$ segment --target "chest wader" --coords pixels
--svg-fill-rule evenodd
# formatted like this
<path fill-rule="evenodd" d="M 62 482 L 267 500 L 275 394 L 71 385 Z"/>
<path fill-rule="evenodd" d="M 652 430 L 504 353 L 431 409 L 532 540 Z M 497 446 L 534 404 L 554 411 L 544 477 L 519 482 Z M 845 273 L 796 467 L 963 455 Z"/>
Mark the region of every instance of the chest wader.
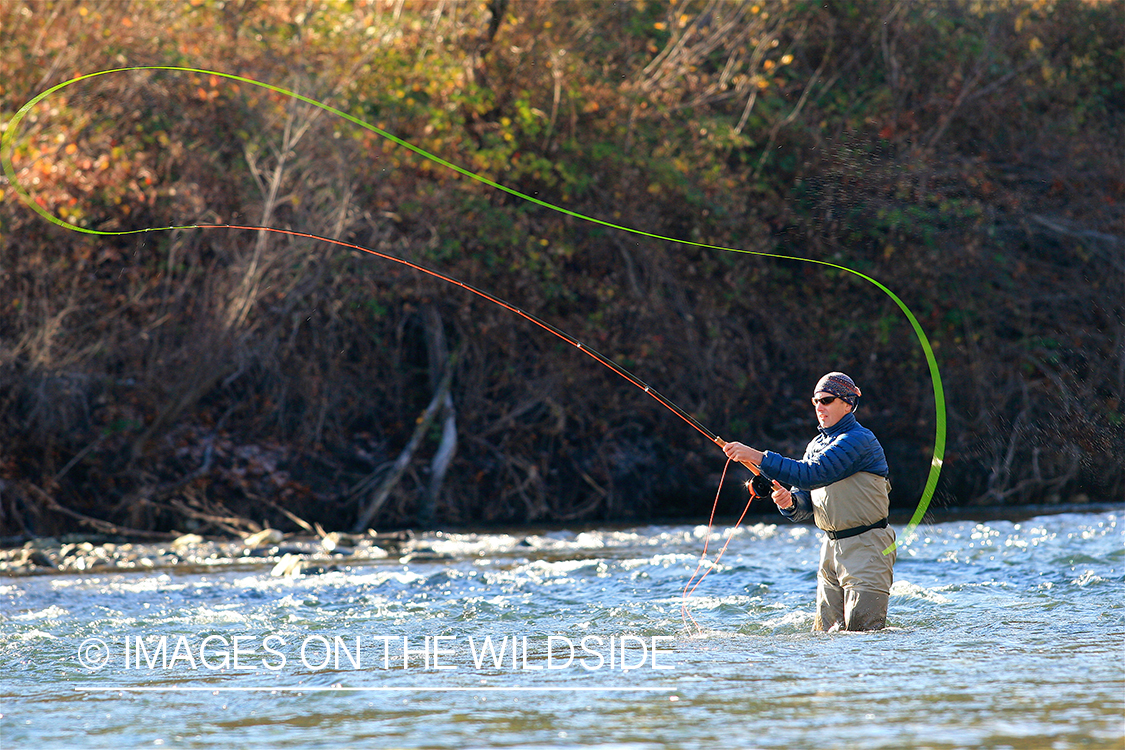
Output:
<path fill-rule="evenodd" d="M 885 626 L 896 551 L 884 555 L 883 551 L 894 543 L 895 533 L 887 524 L 890 483 L 886 478 L 863 471 L 826 487 L 811 491 L 815 522 L 826 534 L 822 547 L 818 579 L 816 620 L 813 629 L 819 631 L 838 630 L 859 631 L 880 629 Z"/>

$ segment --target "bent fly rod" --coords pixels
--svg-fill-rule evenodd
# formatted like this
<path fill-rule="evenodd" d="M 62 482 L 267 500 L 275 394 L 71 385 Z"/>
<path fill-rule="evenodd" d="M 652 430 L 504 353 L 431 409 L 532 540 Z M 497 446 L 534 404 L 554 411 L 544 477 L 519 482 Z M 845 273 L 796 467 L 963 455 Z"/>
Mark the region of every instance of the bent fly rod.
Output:
<path fill-rule="evenodd" d="M 462 288 L 519 316 L 561 339 L 594 359 L 643 391 L 721 448 L 727 445 L 724 441 L 687 412 L 616 362 L 563 331 L 532 314 L 494 295 L 455 278 L 415 262 L 355 244 L 307 232 L 260 226 L 220 224 L 197 224 L 187 228 L 204 230 L 211 229 L 224 229 L 244 231 L 265 231 L 319 241 L 362 252 L 379 258 L 400 264 L 445 282 Z M 742 463 L 757 477 L 761 476 L 759 468 L 748 462 Z"/>
<path fill-rule="evenodd" d="M 360 246 L 308 233 L 264 227 L 209 224 L 157 227 L 117 231 L 97 230 L 64 222 L 41 205 L 19 184 L 12 158 L 20 124 L 34 106 L 62 89 L 93 78 L 112 74 L 159 71 L 213 76 L 261 88 L 328 112 L 458 174 L 525 201 L 585 222 L 660 241 L 780 260 L 810 263 L 843 271 L 865 280 L 885 293 L 899 308 L 909 321 L 925 356 L 933 387 L 935 410 L 935 440 L 928 478 L 917 507 L 900 540 L 883 552 L 888 553 L 910 536 L 921 521 L 934 494 L 943 463 L 946 437 L 946 413 L 944 392 L 934 352 L 918 320 L 908 306 L 886 286 L 865 274 L 845 266 L 814 258 L 805 258 L 709 244 L 666 236 L 614 223 L 579 213 L 523 193 L 443 159 L 399 137 L 332 106 L 284 88 L 246 77 L 214 70 L 174 66 L 130 66 L 77 75 L 38 94 L 21 107 L 8 123 L 0 139 L 0 162 L 12 188 L 22 202 L 46 220 L 68 230 L 94 235 L 118 236 L 160 231 L 199 229 L 220 229 L 270 231 L 336 244 L 409 266 L 433 277 L 463 288 L 524 318 L 581 350 L 647 393 L 721 448 L 726 443 L 682 409 L 616 363 L 535 316 L 488 293 L 428 268 Z M 757 478 L 760 474 L 757 467 L 746 464 Z"/>
<path fill-rule="evenodd" d="M 418 263 L 352 243 L 307 232 L 261 226 L 220 224 L 197 224 L 176 229 L 224 229 L 246 231 L 265 231 L 323 242 L 358 251 L 405 266 L 468 291 L 517 315 L 547 331 L 591 357 L 646 393 L 713 442 L 723 447 L 725 442 L 688 413 L 616 362 L 588 346 L 572 336 L 532 314 L 486 291 Z M 758 475 L 756 467 L 751 470 Z"/>

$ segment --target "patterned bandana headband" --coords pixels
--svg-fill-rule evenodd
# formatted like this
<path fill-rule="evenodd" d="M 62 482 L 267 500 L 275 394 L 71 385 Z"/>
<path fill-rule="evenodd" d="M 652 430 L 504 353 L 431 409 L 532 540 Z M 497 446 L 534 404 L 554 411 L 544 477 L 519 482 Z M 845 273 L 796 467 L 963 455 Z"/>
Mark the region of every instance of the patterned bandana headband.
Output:
<path fill-rule="evenodd" d="M 823 392 L 838 396 L 853 407 L 862 394 L 860 390 L 848 375 L 840 372 L 832 372 L 822 377 L 818 382 L 813 393 Z"/>

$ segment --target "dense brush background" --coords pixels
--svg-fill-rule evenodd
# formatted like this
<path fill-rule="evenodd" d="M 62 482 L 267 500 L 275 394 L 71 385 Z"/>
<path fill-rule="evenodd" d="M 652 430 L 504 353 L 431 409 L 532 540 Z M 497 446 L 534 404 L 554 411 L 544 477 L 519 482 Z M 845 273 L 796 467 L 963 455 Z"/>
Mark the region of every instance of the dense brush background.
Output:
<path fill-rule="evenodd" d="M 860 271 L 890 288 L 916 313 L 938 356 L 948 404 L 949 443 L 937 503 L 989 505 L 1120 500 L 1125 490 L 1121 393 L 1125 392 L 1125 2 L 831 0 L 827 2 L 270 0 L 5 0 L 0 6 L 0 115 L 5 125 L 36 94 L 76 75 L 125 66 L 168 65 L 213 69 L 282 86 L 350 113 L 450 162 L 565 209 L 657 234 L 783 256 L 824 260 Z M 319 523 L 328 528 L 622 520 L 705 515 L 723 466 L 722 454 L 685 423 L 593 360 L 500 307 L 396 264 L 309 239 L 213 229 L 99 238 L 63 230 L 33 213 L 5 181 L 0 215 L 0 535 L 55 534 L 79 529 L 227 533 Z M 895 507 L 916 506 L 935 445 L 934 395 L 926 362 L 911 326 L 889 296 L 856 276 L 820 265 L 671 244 L 580 221 L 473 181 L 328 113 L 262 89 L 209 75 L 130 71 L 88 79 L 40 102 L 9 137 L 17 183 L 45 210 L 73 225 L 108 231 L 205 223 L 268 225 L 333 237 L 430 266 L 520 306 L 624 365 L 721 436 L 798 455 L 815 429 L 809 390 L 824 371 L 847 371 L 866 393 L 859 418 L 878 434 L 891 460 Z M 737 475 L 724 493 L 724 511 L 742 507 Z"/>

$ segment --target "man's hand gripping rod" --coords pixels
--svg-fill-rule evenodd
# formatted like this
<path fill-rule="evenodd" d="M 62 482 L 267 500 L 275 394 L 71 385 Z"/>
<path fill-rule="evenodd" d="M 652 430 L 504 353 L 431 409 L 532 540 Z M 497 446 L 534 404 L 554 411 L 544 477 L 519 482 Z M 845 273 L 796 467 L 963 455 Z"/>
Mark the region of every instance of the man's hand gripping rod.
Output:
<path fill-rule="evenodd" d="M 773 482 L 762 474 L 758 466 L 748 461 L 738 461 L 743 465 L 750 470 L 753 475 L 752 479 L 746 483 L 746 485 L 751 494 L 752 498 L 768 498 L 773 490 Z M 716 436 L 713 441 L 721 448 L 726 448 L 727 442 Z"/>

